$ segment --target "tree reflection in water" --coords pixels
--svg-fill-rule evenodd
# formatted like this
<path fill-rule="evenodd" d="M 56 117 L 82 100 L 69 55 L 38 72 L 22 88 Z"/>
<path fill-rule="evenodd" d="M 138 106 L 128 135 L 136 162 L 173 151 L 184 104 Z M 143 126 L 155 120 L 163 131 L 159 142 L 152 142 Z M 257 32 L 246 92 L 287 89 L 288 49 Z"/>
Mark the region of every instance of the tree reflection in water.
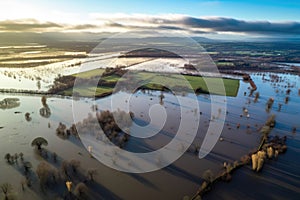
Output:
<path fill-rule="evenodd" d="M 46 100 L 47 101 L 46 95 L 45 97 L 44 95 L 41 99 L 42 104 L 43 106 L 39 111 L 41 116 L 45 118 L 49 118 L 51 115 L 51 111 L 48 105 L 47 104 Z"/>
<path fill-rule="evenodd" d="M 20 102 L 19 98 L 5 98 L 1 101 L 0 102 L 0 109 L 6 110 L 4 109 L 10 109 L 15 108 L 20 106 Z"/>

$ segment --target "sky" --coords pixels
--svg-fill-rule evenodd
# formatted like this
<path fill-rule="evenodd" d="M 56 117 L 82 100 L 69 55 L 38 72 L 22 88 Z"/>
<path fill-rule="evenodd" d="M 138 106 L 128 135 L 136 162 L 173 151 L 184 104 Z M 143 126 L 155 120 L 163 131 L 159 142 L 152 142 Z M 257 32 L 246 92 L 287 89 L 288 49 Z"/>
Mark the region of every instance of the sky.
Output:
<path fill-rule="evenodd" d="M 165 29 L 169 31 L 185 32 L 192 35 L 209 35 L 213 36 L 220 35 L 234 35 L 254 37 L 271 36 L 298 37 L 300 34 L 300 1 L 294 0 L 246 0 L 242 1 L 238 0 L 182 0 L 178 1 L 174 0 L 154 0 L 150 1 L 136 0 L 129 1 L 121 0 L 104 1 L 100 0 L 66 0 L 62 1 L 54 0 L 50 1 L 38 0 L 10 0 L 10 1 L 0 1 L 0 32 L 20 32 L 24 31 L 29 32 L 79 32 L 83 31 L 92 32 L 121 32 L 136 29 Z"/>

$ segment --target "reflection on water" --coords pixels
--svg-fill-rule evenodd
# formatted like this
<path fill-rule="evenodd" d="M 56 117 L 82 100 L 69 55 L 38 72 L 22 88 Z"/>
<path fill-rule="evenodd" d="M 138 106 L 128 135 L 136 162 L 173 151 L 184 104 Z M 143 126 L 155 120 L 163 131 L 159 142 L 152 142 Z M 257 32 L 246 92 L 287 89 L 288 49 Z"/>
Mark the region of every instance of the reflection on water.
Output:
<path fill-rule="evenodd" d="M 258 87 L 257 91 L 261 94 L 256 102 L 252 100 L 256 97 L 242 97 L 244 91 L 249 94 L 248 85 L 242 84 L 237 98 L 230 100 L 230 104 L 231 110 L 235 107 L 239 108 L 244 107 L 249 110 L 250 118 L 258 124 L 262 121 L 266 119 L 265 116 L 276 115 L 276 127 L 271 131 L 271 136 L 277 135 L 281 137 L 287 135 L 287 144 L 288 148 L 287 152 L 276 160 L 268 160 L 265 165 L 261 173 L 257 174 L 253 173 L 250 167 L 246 167 L 239 170 L 234 175 L 231 183 L 218 185 L 203 199 L 297 199 L 300 195 L 299 186 L 300 188 L 300 171 L 298 170 L 300 165 L 300 160 L 298 155 L 300 151 L 300 138 L 299 131 L 296 133 L 293 132 L 293 127 L 299 128 L 299 122 L 300 112 L 299 108 L 300 102 L 300 96 L 297 94 L 300 87 L 300 77 L 288 74 L 264 73 L 256 73 L 250 75 Z M 274 98 L 274 102 L 268 114 L 266 108 L 266 104 L 270 98 Z M 236 116 L 235 121 L 242 122 L 244 117 Z M 284 98 L 289 97 L 290 101 L 286 104 Z M 259 133 L 256 130 L 254 134 Z M 252 195 L 255 190 L 255 196 Z M 231 114 L 229 109 L 229 116 Z"/>
<path fill-rule="evenodd" d="M 4 89 L 8 90 L 12 88 L 16 90 L 42 91 L 47 91 L 53 83 L 58 74 L 63 75 L 69 75 L 77 73 L 80 71 L 82 72 L 92 70 L 92 69 L 109 67 L 112 62 L 118 54 L 99 54 L 86 58 L 78 58 L 70 60 L 59 62 L 43 65 L 37 67 L 25 68 L 17 68 L 19 67 L 10 68 L 0 67 L 0 89 Z M 81 69 L 81 63 L 85 63 L 84 68 L 85 69 Z M 32 60 L 27 61 L 31 62 Z"/>
<path fill-rule="evenodd" d="M 51 115 L 51 111 L 47 103 L 47 99 L 46 96 L 43 96 L 41 99 L 41 101 L 43 106 L 44 107 L 40 108 L 39 112 L 41 116 L 45 118 L 49 118 Z"/>
<path fill-rule="evenodd" d="M 279 64 L 288 65 L 289 66 L 293 66 L 300 67 L 300 63 L 277 63 Z"/>
<path fill-rule="evenodd" d="M 72 111 L 72 99 L 66 98 L 48 97 L 46 101 L 37 96 L 28 96 L 0 94 L 1 117 L 0 124 L 0 157 L 4 158 L 5 153 L 23 152 L 26 158 L 31 161 L 35 170 L 39 161 L 34 157 L 30 143 L 36 136 L 44 136 L 48 141 L 49 145 L 47 150 L 58 153 L 60 157 L 65 159 L 76 158 L 81 160 L 84 166 L 98 168 L 101 175 L 101 185 L 109 189 L 125 199 L 154 199 L 180 199 L 185 195 L 191 195 L 195 193 L 200 183 L 203 172 L 209 168 L 216 174 L 223 163 L 238 159 L 258 145 L 260 137 L 258 129 L 262 126 L 269 115 L 275 114 L 277 124 L 270 135 L 287 136 L 288 151 L 276 161 L 268 161 L 260 174 L 256 174 L 246 167 L 233 176 L 233 182 L 228 184 L 219 186 L 208 195 L 206 199 L 226 199 L 252 197 L 252 189 L 261 193 L 254 199 L 272 199 L 276 193 L 277 199 L 294 199 L 299 192 L 300 182 L 300 173 L 299 169 L 300 163 L 299 154 L 300 150 L 299 121 L 300 112 L 299 108 L 300 100 L 298 93 L 300 86 L 300 77 L 281 73 L 278 78 L 271 73 L 250 75 L 257 86 L 257 90 L 260 94 L 256 102 L 254 96 L 249 96 L 249 84 L 241 81 L 237 97 L 227 97 L 228 111 L 222 137 L 213 150 L 205 159 L 200 160 L 193 152 L 195 147 L 201 145 L 210 120 L 210 99 L 208 95 L 198 95 L 201 116 L 198 134 L 192 146 L 182 157 L 170 166 L 159 171 L 138 176 L 133 176 L 117 172 L 109 169 L 87 157 L 82 156 L 86 150 L 81 146 L 71 141 L 59 139 L 54 132 L 60 121 L 69 127 L 74 123 Z M 145 152 L 160 148 L 171 140 L 178 128 L 178 114 L 180 110 L 176 97 L 172 94 L 153 91 L 139 91 L 130 98 L 130 109 L 134 113 L 136 122 L 141 125 L 147 125 L 150 121 L 149 110 L 151 106 L 157 104 L 164 107 L 170 117 L 167 121 L 163 131 L 159 135 L 144 139 L 131 137 L 124 149 L 130 151 Z M 9 180 L 15 185 L 19 185 L 22 176 L 12 168 L 8 168 L 4 159 L 0 159 L 0 177 L 4 180 Z M 76 102 L 82 109 L 82 120 L 87 117 L 89 113 L 96 114 L 91 108 L 93 101 L 89 99 L 82 99 Z M 99 110 L 110 110 L 111 97 L 97 99 L 96 104 Z M 275 99 L 269 114 L 265 109 L 267 101 L 271 96 Z M 196 112 L 191 108 L 186 107 L 184 112 Z M 42 199 L 37 197 L 31 197 L 28 192 L 26 199 Z M 113 95 L 122 100 L 122 92 Z M 249 117 L 244 115 L 243 107 L 248 110 Z M 289 102 L 285 104 L 285 97 L 289 95 Z M 287 89 L 291 90 L 289 94 L 286 93 Z M 14 114 L 21 111 L 22 115 Z M 103 197 L 109 199 L 110 195 Z M 190 98 L 188 93 L 185 98 Z M 273 189 L 271 194 L 269 187 Z M 292 132 L 294 126 L 296 131 Z M 145 197 L 146 192 L 149 196 Z"/>
<path fill-rule="evenodd" d="M 20 102 L 19 98 L 5 98 L 1 101 L 0 102 L 0 108 L 3 109 L 10 109 L 15 108 L 20 106 Z"/>
<path fill-rule="evenodd" d="M 42 107 L 39 111 L 40 115 L 45 118 L 49 118 L 51 115 L 51 111 L 49 107 L 47 106 Z"/>

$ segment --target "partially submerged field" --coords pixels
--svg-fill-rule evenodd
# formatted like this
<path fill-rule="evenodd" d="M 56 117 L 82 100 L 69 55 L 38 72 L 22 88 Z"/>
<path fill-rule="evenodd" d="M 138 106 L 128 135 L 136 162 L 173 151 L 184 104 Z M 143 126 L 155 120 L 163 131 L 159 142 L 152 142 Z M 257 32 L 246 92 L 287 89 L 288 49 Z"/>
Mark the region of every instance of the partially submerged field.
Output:
<path fill-rule="evenodd" d="M 203 182 L 213 179 L 235 163 L 241 161 L 244 156 L 256 150 L 262 136 L 260 132 L 266 119 L 271 115 L 276 114 L 276 125 L 272 130 L 270 138 L 286 136 L 288 149 L 286 155 L 266 160 L 263 169 L 258 173 L 252 171 L 250 165 L 246 165 L 232 175 L 232 182 L 228 184 L 218 184 L 202 199 L 266 199 L 270 198 L 285 199 L 292 199 L 299 196 L 299 159 L 295 159 L 299 152 L 299 109 L 300 81 L 298 76 L 276 73 L 255 73 L 250 75 L 258 86 L 259 97 L 255 99 L 256 93 L 252 94 L 249 88 L 249 83 L 233 79 L 139 71 L 131 71 L 130 76 L 123 76 L 126 71 L 122 72 L 111 69 L 94 69 L 99 66 L 99 62 L 86 71 L 57 78 L 53 94 L 60 94 L 64 96 L 48 96 L 47 105 L 39 95 L 20 95 L 0 93 L 0 108 L 5 116 L 0 122 L 1 148 L 0 172 L 1 184 L 8 182 L 12 187 L 9 197 L 27 200 L 73 198 L 78 194 L 80 199 L 189 199 L 203 186 Z M 163 130 L 153 137 L 143 139 L 130 137 L 121 148 L 134 152 L 149 152 L 169 143 L 178 129 L 178 119 L 180 119 L 180 108 L 185 113 L 191 113 L 191 121 L 195 120 L 193 116 L 197 112 L 201 113 L 198 133 L 193 143 L 179 160 L 164 168 L 151 173 L 137 174 L 124 173 L 112 169 L 95 160 L 81 143 L 82 139 L 66 130 L 58 134 L 57 129 L 63 123 L 69 128 L 74 122 L 72 108 L 74 101 L 79 102 L 81 120 L 83 125 L 87 125 L 89 120 L 93 121 L 98 112 L 111 109 L 111 98 L 115 97 L 125 103 L 124 92 L 119 92 L 114 89 L 118 81 L 124 85 L 145 84 L 136 90 L 130 101 L 131 109 L 134 115 L 133 122 L 144 126 L 151 122 L 149 114 L 152 106 L 159 104 L 167 111 L 168 119 Z M 219 120 L 211 112 L 211 102 L 208 94 L 222 94 L 221 90 L 213 84 L 219 81 L 223 81 L 227 97 L 233 97 L 226 100 L 227 105 L 226 118 L 221 136 L 211 153 L 203 159 L 198 159 L 198 153 L 205 134 L 214 134 L 214 132 L 206 132 L 211 120 Z M 198 93 L 199 111 L 189 105 L 180 107 L 176 98 L 188 97 L 191 92 Z M 38 136 L 44 137 L 49 143 L 40 154 L 30 143 Z M 46 183 L 38 176 L 41 162 L 51 172 L 56 172 Z M 78 191 L 79 185 L 87 186 L 82 191 L 88 193 L 89 198 L 83 198 Z M 69 99 L 75 90 L 77 96 L 90 97 L 106 97 L 96 99 L 87 98 Z M 128 61 L 128 65 L 141 66 L 133 64 L 145 62 L 143 58 L 135 59 Z M 274 97 L 275 103 L 271 108 L 266 110 L 266 103 L 270 97 Z M 49 67 L 56 75 L 63 66 L 59 62 L 57 68 Z M 107 156 L 115 165 L 119 165 L 122 160 Z M 68 192 L 65 181 L 73 181 L 73 188 Z M 42 52 L 31 49 L 25 54 L 44 54 Z M 44 74 L 47 69 L 40 66 L 41 72 L 46 78 L 50 74 Z M 180 94 L 179 96 L 168 91 L 176 88 Z M 181 86 L 184 81 L 188 82 L 192 88 Z M 31 169 L 26 173 L 27 162 L 31 162 Z M 114 130 L 107 137 L 118 135 Z M 103 139 L 103 137 L 95 137 L 92 142 Z M 161 158 L 156 158 L 153 162 L 159 164 Z M 75 79 L 80 83 L 73 89 Z M 219 65 L 229 65 L 229 62 L 220 62 Z M 30 71 L 32 76 L 37 76 L 37 72 Z M 13 156 L 9 159 L 5 158 L 8 153 Z M 18 70 L 9 73 L 16 75 Z M 177 151 L 183 151 L 179 145 Z M 102 62 L 104 67 L 109 62 Z M 107 57 L 103 56 L 101 62 Z M 207 83 L 211 86 L 209 91 Z M 18 156 L 24 156 L 24 160 Z M 256 197 L 253 191 L 257 192 Z"/>
<path fill-rule="evenodd" d="M 64 77 L 57 81 L 56 85 L 63 84 L 63 90 L 58 89 L 57 93 L 63 95 L 71 96 L 75 91 L 77 95 L 88 97 L 98 97 L 105 96 L 114 92 L 116 84 L 118 83 L 123 86 L 136 85 L 141 86 L 135 89 L 167 90 L 174 91 L 181 93 L 190 92 L 192 88 L 194 92 L 198 94 L 202 93 L 205 94 L 213 94 L 231 96 L 236 96 L 239 88 L 239 80 L 226 78 L 197 76 L 191 75 L 181 75 L 169 73 L 159 73 L 139 71 L 124 71 L 121 69 L 111 69 L 109 70 L 99 69 L 89 71 L 76 74 L 67 77 L 72 81 L 64 84 L 64 81 L 68 78 Z M 77 78 L 74 89 L 72 83 L 74 83 Z M 59 82 L 63 80 L 63 83 Z"/>
<path fill-rule="evenodd" d="M 7 68 L 23 68 L 34 67 L 53 63 L 65 61 L 70 60 L 76 58 L 83 58 L 87 57 L 86 52 L 67 51 L 63 49 L 50 47 L 46 45 L 34 44 L 24 44 L 26 45 L 0 46 L 0 68 L 4 67 Z"/>
<path fill-rule="evenodd" d="M 1 94 L 0 99 L 6 105 L 11 105 L 11 101 L 18 98 L 19 105 L 1 107 L 5 116 L 0 123 L 0 134 L 2 138 L 0 147 L 1 151 L 0 170 L 1 183 L 8 182 L 12 187 L 10 195 L 14 195 L 17 199 L 32 200 L 62 198 L 78 194 L 77 185 L 82 182 L 88 187 L 88 193 L 91 199 L 173 199 L 182 200 L 185 195 L 192 197 L 197 191 L 203 181 L 208 178 L 206 171 L 210 170 L 211 178 L 224 171 L 224 163 L 232 163 L 259 146 L 261 135 L 259 131 L 268 117 L 272 114 L 276 114 L 276 124 L 269 137 L 286 135 L 288 149 L 285 155 L 280 156 L 276 159 L 267 159 L 260 173 L 253 172 L 249 164 L 232 174 L 232 182 L 227 184 L 217 184 L 209 194 L 202 199 L 227 199 L 253 197 L 253 190 L 258 191 L 258 196 L 254 199 L 265 199 L 269 197 L 269 186 L 275 190 L 271 193 L 279 199 L 292 199 L 299 194 L 298 188 L 299 184 L 299 159 L 295 159 L 299 152 L 299 125 L 297 120 L 299 115 L 298 107 L 299 103 L 298 89 L 300 84 L 298 76 L 280 75 L 282 81 L 277 83 L 279 87 L 274 87 L 274 80 L 278 80 L 274 74 L 258 75 L 250 75 L 257 85 L 260 96 L 256 102 L 253 96 L 249 96 L 249 83 L 240 81 L 239 91 L 236 97 L 227 99 L 227 111 L 225 124 L 220 138 L 211 153 L 203 159 L 199 159 L 197 152 L 207 131 L 207 127 L 212 119 L 210 105 L 209 96 L 205 94 L 197 97 L 202 114 L 199 123 L 199 130 L 193 143 L 180 159 L 163 169 L 153 172 L 141 174 L 133 174 L 116 171 L 102 164 L 95 159 L 90 157 L 89 153 L 82 145 L 81 141 L 72 135 L 64 134 L 57 134 L 56 129 L 61 122 L 69 128 L 74 122 L 72 110 L 73 101 L 69 98 L 48 97 L 46 104 L 41 101 L 41 96 L 29 96 Z M 165 97 L 162 104 L 168 115 L 168 119 L 162 131 L 153 137 L 143 139 L 131 137 L 123 147 L 126 151 L 139 152 L 147 152 L 160 148 L 171 141 L 178 127 L 179 114 L 181 109 L 175 96 L 168 92 L 163 92 Z M 160 103 L 161 91 L 147 90 L 138 90 L 130 101 L 135 123 L 144 124 L 149 123 L 149 111 L 152 106 Z M 81 109 L 80 113 L 82 124 L 87 124 L 87 119 L 92 119 L 96 116 L 97 110 L 90 108 L 94 103 L 98 106 L 98 112 L 110 109 L 112 95 L 95 101 L 88 98 L 83 98 L 76 101 Z M 56 172 L 57 184 L 50 178 L 45 186 L 42 181 L 37 175 L 40 163 L 48 163 L 47 167 Z M 24 154 L 24 161 L 32 164 L 29 174 L 32 181 L 31 186 L 27 186 L 23 162 L 20 158 L 8 162 L 5 158 L 7 153 L 14 155 L 21 152 Z M 45 154 L 41 156 L 30 143 L 38 136 L 44 137 L 48 142 L 48 146 L 43 146 Z M 266 103 L 270 97 L 274 97 L 275 102 L 271 110 L 265 111 Z M 63 165 L 77 163 L 76 174 L 69 165 L 67 172 L 70 177 L 66 176 Z M 194 109 L 188 104 L 182 108 L 184 113 L 194 114 Z M 64 181 L 73 181 L 73 186 L 69 195 Z M 112 94 L 121 101 L 125 101 L 123 92 Z M 291 89 L 289 102 L 285 103 L 287 86 Z M 93 182 L 89 175 L 90 170 L 96 170 Z M 111 157 L 112 162 L 118 165 L 122 160 Z M 296 127 L 297 131 L 292 134 L 292 127 Z M 247 108 L 249 117 L 245 113 L 243 108 Z M 159 163 L 159 157 L 152 162 Z M 42 111 L 50 111 L 46 116 Z M 56 162 L 53 156 L 55 152 L 57 157 Z M 279 104 L 283 105 L 279 111 Z M 22 184 L 26 185 L 23 191 Z M 26 118 L 26 113 L 31 114 Z M 100 140 L 100 137 L 92 141 Z M 180 147 L 175 151 L 181 151 Z"/>

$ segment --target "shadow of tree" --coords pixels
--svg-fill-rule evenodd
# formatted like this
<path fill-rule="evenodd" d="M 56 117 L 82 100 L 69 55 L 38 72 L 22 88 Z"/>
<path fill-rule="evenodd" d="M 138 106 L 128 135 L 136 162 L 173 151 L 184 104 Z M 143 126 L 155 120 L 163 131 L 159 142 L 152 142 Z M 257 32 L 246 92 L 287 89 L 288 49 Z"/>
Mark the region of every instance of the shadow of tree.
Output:
<path fill-rule="evenodd" d="M 195 182 L 193 183 L 199 184 L 200 177 L 194 175 L 178 167 L 173 164 L 172 164 L 162 170 L 169 172 L 167 173 L 171 173 L 171 174 L 176 176 L 181 177 L 190 181 Z"/>
<path fill-rule="evenodd" d="M 147 186 L 148 187 L 150 187 L 156 190 L 159 190 L 159 188 L 147 179 L 143 177 L 140 175 L 132 173 L 129 173 L 131 174 L 127 174 L 130 176 L 141 183 Z"/>

